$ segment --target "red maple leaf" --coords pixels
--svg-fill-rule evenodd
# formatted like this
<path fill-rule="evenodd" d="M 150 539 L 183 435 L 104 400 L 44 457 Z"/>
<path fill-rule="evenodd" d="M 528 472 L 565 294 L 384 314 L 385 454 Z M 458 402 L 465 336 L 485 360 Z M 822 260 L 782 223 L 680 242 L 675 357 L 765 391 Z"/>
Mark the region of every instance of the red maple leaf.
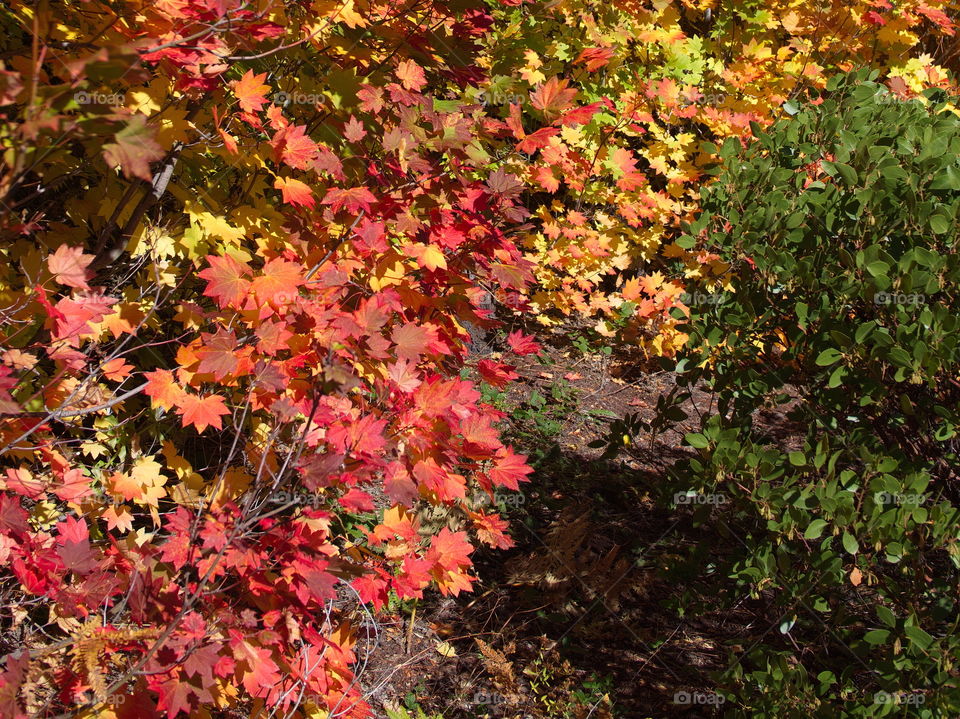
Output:
<path fill-rule="evenodd" d="M 530 92 L 531 105 L 535 108 L 542 111 L 546 115 L 553 115 L 561 113 L 569 107 L 577 94 L 577 89 L 568 87 L 569 82 L 567 79 L 561 80 L 556 75 Z"/>
<path fill-rule="evenodd" d="M 406 359 L 416 363 L 424 353 L 431 338 L 427 328 L 409 322 L 404 325 L 393 330 L 391 337 L 396 346 L 395 350 L 398 359 Z"/>
<path fill-rule="evenodd" d="M 511 381 L 516 379 L 520 376 L 511 370 L 515 368 L 510 365 L 493 361 L 494 360 L 484 359 L 478 362 L 477 369 L 483 379 L 489 384 L 498 388 L 503 388 Z"/>
<path fill-rule="evenodd" d="M 198 370 L 202 373 L 212 373 L 215 379 L 222 380 L 226 375 L 234 373 L 238 365 L 238 358 L 236 353 L 237 341 L 233 332 L 220 328 L 216 334 L 202 333 L 201 338 L 204 345 L 198 350 L 197 355 L 200 360 Z"/>
<path fill-rule="evenodd" d="M 542 349 L 532 336 L 524 334 L 518 330 L 508 334 L 507 341 L 514 353 L 520 356 L 539 353 Z"/>
<path fill-rule="evenodd" d="M 181 401 L 185 393 L 183 389 L 175 380 L 171 371 L 164 369 L 143 373 L 148 380 L 144 393 L 151 398 L 153 407 L 159 407 L 165 410 L 170 410 Z"/>
<path fill-rule="evenodd" d="M 574 64 L 584 64 L 589 72 L 593 72 L 607 65 L 614 55 L 614 51 L 610 48 L 605 48 L 600 47 L 596 48 L 584 48 L 574 62 Z"/>
<path fill-rule="evenodd" d="M 319 149 L 318 145 L 306 134 L 306 126 L 300 125 L 286 127 L 275 135 L 271 142 L 274 149 L 276 159 L 293 168 L 303 170 L 308 170 L 317 157 Z"/>
<path fill-rule="evenodd" d="M 346 189 L 340 188 L 333 188 L 328 191 L 321 204 L 330 206 L 335 213 L 345 206 L 352 214 L 357 214 L 361 209 L 365 212 L 369 212 L 371 203 L 376 202 L 376 198 L 365 186 Z"/>
<path fill-rule="evenodd" d="M 527 475 L 534 471 L 526 462 L 527 457 L 513 452 L 512 448 L 506 447 L 500 454 L 494 462 L 493 467 L 487 471 L 487 475 L 494 484 L 514 490 L 519 489 L 519 482 L 528 481 Z"/>
<path fill-rule="evenodd" d="M 241 263 L 229 255 L 219 257 L 211 255 L 206 258 L 210 266 L 199 273 L 199 277 L 208 280 L 208 287 L 203 291 L 204 296 L 214 298 L 222 309 L 229 306 L 239 309 L 242 305 L 251 283 L 243 277 L 250 274 L 250 267 L 245 263 Z"/>
<path fill-rule="evenodd" d="M 432 538 L 430 547 L 425 556 L 428 561 L 447 570 L 454 571 L 471 565 L 469 557 L 473 550 L 473 546 L 469 543 L 466 532 L 452 532 L 444 526 L 437 535 Z"/>

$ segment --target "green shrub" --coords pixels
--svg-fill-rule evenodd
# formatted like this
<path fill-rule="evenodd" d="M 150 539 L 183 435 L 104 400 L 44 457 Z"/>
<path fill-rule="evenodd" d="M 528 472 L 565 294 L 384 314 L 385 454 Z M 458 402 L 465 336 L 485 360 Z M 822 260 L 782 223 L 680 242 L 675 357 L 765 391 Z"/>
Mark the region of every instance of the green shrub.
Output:
<path fill-rule="evenodd" d="M 704 384 L 717 393 L 717 409 L 687 441 L 697 455 L 674 466 L 664 487 L 665 496 L 688 491 L 723 497 L 725 502 L 700 508 L 730 539 L 724 569 L 734 592 L 767 598 L 781 623 L 745 647 L 720 680 L 732 699 L 724 705 L 729 715 L 748 717 L 960 717 L 958 609 L 960 492 L 957 430 L 960 424 L 960 121 L 943 93 L 928 91 L 925 101 L 901 101 L 873 81 L 877 76 L 861 72 L 832 79 L 820 99 L 784 106 L 793 115 L 762 131 L 745 147 L 731 140 L 722 147 L 715 182 L 704 189 L 703 212 L 682 242 L 716 252 L 730 262 L 734 290 L 691 307 L 688 346 L 678 365 L 680 390 Z"/>

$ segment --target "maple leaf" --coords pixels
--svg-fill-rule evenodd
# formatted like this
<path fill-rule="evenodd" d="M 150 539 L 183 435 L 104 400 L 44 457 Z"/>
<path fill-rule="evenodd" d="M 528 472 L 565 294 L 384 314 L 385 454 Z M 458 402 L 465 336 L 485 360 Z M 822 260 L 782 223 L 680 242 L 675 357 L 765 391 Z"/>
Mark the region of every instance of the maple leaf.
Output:
<path fill-rule="evenodd" d="M 303 283 L 302 267 L 295 263 L 279 258 L 274 258 L 266 263 L 262 269 L 261 274 L 255 277 L 251 284 L 251 289 L 260 302 L 267 303 L 274 307 L 279 307 L 292 303 L 298 295 L 298 289 Z"/>
<path fill-rule="evenodd" d="M 408 322 L 402 326 L 393 330 L 391 337 L 396 346 L 395 350 L 398 359 L 405 359 L 415 363 L 427 349 L 427 345 L 430 339 L 430 335 L 427 329 L 412 322 Z"/>
<path fill-rule="evenodd" d="M 89 539 L 89 531 L 86 523 L 82 518 L 68 517 L 57 525 L 58 533 L 56 541 L 57 547 L 57 553 L 63 561 L 67 570 L 80 574 L 89 573 L 97 564 L 96 557 L 92 549 Z"/>
<path fill-rule="evenodd" d="M 554 127 L 545 127 L 525 136 L 520 142 L 516 144 L 516 149 L 521 152 L 531 154 L 537 150 L 545 147 L 549 144 L 550 138 L 556 136 L 560 131 Z"/>
<path fill-rule="evenodd" d="M 238 365 L 236 350 L 237 341 L 233 332 L 220 328 L 215 335 L 205 333 L 201 335 L 204 345 L 198 350 L 197 355 L 200 359 L 198 371 L 202 373 L 212 373 L 215 379 L 219 381 L 228 375 L 234 373 Z"/>
<path fill-rule="evenodd" d="M 295 169 L 308 170 L 317 159 L 319 147 L 306 133 L 307 127 L 299 124 L 298 126 L 289 126 L 277 133 L 271 141 L 277 160 Z"/>
<path fill-rule="evenodd" d="M 158 696 L 157 709 L 165 711 L 168 719 L 175 719 L 181 711 L 189 718 L 198 704 L 198 699 L 195 687 L 174 677 L 158 686 L 156 690 Z"/>
<path fill-rule="evenodd" d="M 507 341 L 514 353 L 521 356 L 532 354 L 538 354 L 543 349 L 535 340 L 533 336 L 523 334 L 520 330 L 509 333 Z"/>
<path fill-rule="evenodd" d="M 133 500 L 141 498 L 144 492 L 144 487 L 133 475 L 118 472 L 111 475 L 108 481 L 112 493 L 126 500 Z"/>
<path fill-rule="evenodd" d="M 508 549 L 514 546 L 514 541 L 506 533 L 508 522 L 502 519 L 499 514 L 489 514 L 468 512 L 468 515 L 473 522 L 478 539 L 489 546 L 498 549 Z"/>
<path fill-rule="evenodd" d="M 112 531 L 117 530 L 124 532 L 132 531 L 133 525 L 133 515 L 125 508 L 118 510 L 118 508 L 112 506 L 107 508 L 102 512 L 101 516 L 107 523 L 108 530 Z"/>
<path fill-rule="evenodd" d="M 53 490 L 56 495 L 61 499 L 67 502 L 75 502 L 93 493 L 89 485 L 90 480 L 83 473 L 80 469 L 75 468 L 66 471 L 62 478 L 62 483 Z"/>
<path fill-rule="evenodd" d="M 119 166 L 126 177 L 133 177 L 148 181 L 152 179 L 150 163 L 160 159 L 164 156 L 164 152 L 156 140 L 156 130 L 147 124 L 147 118 L 139 114 L 134 116 L 126 126 L 114 136 L 115 142 L 103 145 L 104 159 L 112 166 Z"/>
<path fill-rule="evenodd" d="M 466 532 L 451 532 L 447 527 L 443 527 L 438 534 L 431 539 L 430 547 L 425 556 L 427 560 L 447 570 L 453 571 L 471 565 L 469 556 L 474 549 L 468 540 Z"/>
<path fill-rule="evenodd" d="M 507 172 L 501 168 L 490 174 L 487 180 L 487 186 L 491 192 L 509 199 L 517 196 L 521 194 L 525 188 L 523 184 L 516 175 Z"/>
<path fill-rule="evenodd" d="M 419 92 L 427 83 L 424 71 L 417 63 L 409 59 L 400 62 L 396 70 L 396 75 L 405 89 Z"/>
<path fill-rule="evenodd" d="M 230 629 L 231 638 L 230 645 L 237 663 L 237 670 L 242 673 L 242 682 L 245 689 L 253 696 L 259 696 L 263 694 L 263 690 L 272 688 L 280 679 L 279 666 L 271 659 L 271 651 L 266 648 L 255 646 L 242 637 L 238 631 Z"/>
<path fill-rule="evenodd" d="M 283 201 L 298 207 L 303 206 L 310 208 L 314 206 L 316 201 L 309 187 L 304 183 L 298 180 L 277 177 L 273 188 L 281 190 Z"/>
<path fill-rule="evenodd" d="M 22 467 L 17 469 L 12 469 L 8 468 L 6 471 L 7 475 L 3 488 L 33 500 L 37 500 L 45 497 L 45 487 L 46 483 L 43 480 L 35 478 L 28 469 Z"/>
<path fill-rule="evenodd" d="M 177 413 L 182 416 L 182 423 L 185 428 L 191 424 L 201 433 L 209 426 L 218 430 L 222 429 L 221 417 L 230 414 L 230 410 L 226 408 L 224 398 L 215 394 L 207 395 L 202 397 L 198 395 L 184 393 L 177 405 Z"/>
<path fill-rule="evenodd" d="M 932 7 L 925 4 L 921 4 L 917 6 L 917 11 L 926 17 L 941 28 L 945 33 L 951 36 L 955 35 L 955 26 L 952 20 L 941 9 Z"/>
<path fill-rule="evenodd" d="M 83 249 L 78 247 L 71 248 L 64 245 L 57 247 L 56 252 L 48 257 L 47 264 L 56 281 L 67 286 L 84 289 L 90 289 L 87 280 L 91 279 L 94 273 L 86 268 L 95 259 L 93 255 L 87 255 L 83 253 Z"/>
<path fill-rule="evenodd" d="M 375 510 L 373 498 L 370 494 L 354 487 L 349 490 L 338 499 L 339 504 L 345 508 L 348 512 L 370 512 Z"/>
<path fill-rule="evenodd" d="M 121 357 L 117 357 L 101 365 L 100 369 L 105 378 L 118 382 L 123 380 L 128 377 L 134 368 Z"/>
<path fill-rule="evenodd" d="M 427 489 L 436 494 L 441 501 L 450 501 L 457 498 L 465 498 L 465 481 L 462 476 L 449 473 L 432 458 L 428 458 L 415 464 L 413 470 L 414 477 Z"/>
<path fill-rule="evenodd" d="M 417 259 L 420 266 L 431 271 L 436 271 L 438 268 L 443 269 L 447 268 L 446 258 L 442 250 L 435 245 L 431 244 L 414 243 L 405 248 L 406 253 Z"/>
<path fill-rule="evenodd" d="M 587 48 L 583 49 L 573 64 L 584 64 L 589 72 L 593 72 L 607 65 L 614 55 L 614 51 L 610 48 L 596 47 L 598 48 Z"/>
<path fill-rule="evenodd" d="M 398 389 L 402 392 L 412 392 L 423 383 L 416 370 L 416 365 L 408 359 L 401 359 L 388 366 L 388 375 L 395 383 Z"/>
<path fill-rule="evenodd" d="M 352 114 L 349 119 L 345 124 L 344 129 L 344 137 L 350 142 L 360 142 L 367 134 L 362 123 Z"/>
<path fill-rule="evenodd" d="M 210 266 L 197 274 L 208 281 L 208 287 L 203 291 L 204 296 L 214 298 L 221 308 L 232 307 L 239 309 L 247 295 L 251 283 L 243 277 L 250 274 L 250 267 L 245 263 L 241 263 L 229 255 L 220 257 L 211 255 L 206 258 Z"/>
<path fill-rule="evenodd" d="M 254 76 L 252 69 L 247 71 L 240 80 L 236 81 L 233 86 L 233 93 L 238 99 L 241 110 L 248 112 L 258 112 L 268 101 L 264 94 L 270 90 L 270 86 L 263 83 L 266 77 L 266 72 Z"/>
<path fill-rule="evenodd" d="M 387 603 L 388 599 L 389 580 L 381 571 L 374 574 L 366 574 L 358 578 L 351 582 L 351 586 L 356 590 L 361 602 L 367 604 L 372 603 L 375 611 L 377 611 Z"/>
<path fill-rule="evenodd" d="M 340 188 L 331 188 L 325 196 L 321 204 L 330 206 L 335 213 L 345 206 L 350 213 L 357 214 L 361 209 L 365 212 L 369 212 L 371 203 L 376 202 L 376 198 L 365 186 L 346 189 Z"/>
<path fill-rule="evenodd" d="M 554 76 L 530 92 L 530 100 L 533 107 L 541 111 L 547 116 L 552 116 L 561 113 L 569 107 L 577 94 L 577 90 L 568 87 L 569 81 L 565 79 L 561 80 Z"/>
<path fill-rule="evenodd" d="M 512 449 L 508 447 L 501 451 L 500 455 L 495 459 L 493 467 L 487 471 L 487 475 L 494 484 L 513 490 L 519 490 L 519 482 L 528 481 L 527 475 L 534 471 L 526 462 L 527 456 L 514 453 Z"/>
<path fill-rule="evenodd" d="M 158 407 L 168 411 L 179 404 L 185 394 L 184 390 L 175 380 L 171 371 L 162 369 L 151 372 L 143 373 L 148 382 L 143 392 L 152 399 L 152 407 Z"/>
<path fill-rule="evenodd" d="M 599 101 L 590 104 L 572 109 L 562 114 L 559 119 L 555 121 L 555 124 L 562 125 L 579 125 L 588 123 L 594 115 L 598 112 L 605 106 L 603 102 Z"/>
<path fill-rule="evenodd" d="M 489 384 L 498 388 L 503 388 L 513 380 L 518 379 L 519 375 L 512 371 L 514 367 L 510 365 L 493 361 L 489 359 L 483 359 L 478 362 L 477 369 L 483 379 Z"/>

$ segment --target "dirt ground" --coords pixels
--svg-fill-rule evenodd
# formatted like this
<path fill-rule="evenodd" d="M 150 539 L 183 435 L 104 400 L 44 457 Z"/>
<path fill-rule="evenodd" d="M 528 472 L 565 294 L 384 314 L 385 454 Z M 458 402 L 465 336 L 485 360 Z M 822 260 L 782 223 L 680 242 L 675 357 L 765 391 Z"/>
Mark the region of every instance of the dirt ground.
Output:
<path fill-rule="evenodd" d="M 709 557 L 691 556 L 692 546 L 708 532 L 714 554 L 732 545 L 722 522 L 695 521 L 693 507 L 667 507 L 655 501 L 657 480 L 680 454 L 682 433 L 697 430 L 697 417 L 710 406 L 711 396 L 696 391 L 683 407 L 691 418 L 653 440 L 641 436 L 613 459 L 602 459 L 603 449 L 587 446 L 607 435 L 609 418 L 633 414 L 651 420 L 659 397 L 669 392 L 676 378 L 640 356 L 616 358 L 604 353 L 585 354 L 559 339 L 540 358 L 524 357 L 516 368 L 521 377 L 499 401 L 510 414 L 506 432 L 517 450 L 529 454 L 535 472 L 508 514 L 516 546 L 508 551 L 476 551 L 477 592 L 455 598 L 429 597 L 419 605 L 410 636 L 409 617 L 403 614 L 379 622 L 379 648 L 360 678 L 366 695 L 380 717 L 396 706 L 422 709 L 428 717 L 574 717 L 714 717 L 721 713 L 713 676 L 763 635 L 767 642 L 778 619 L 763 600 L 731 597 L 733 609 L 720 615 L 688 613 L 697 594 L 720 591 L 720 581 L 710 587 Z M 772 431 L 784 431 L 786 419 L 773 413 L 764 419 Z"/>

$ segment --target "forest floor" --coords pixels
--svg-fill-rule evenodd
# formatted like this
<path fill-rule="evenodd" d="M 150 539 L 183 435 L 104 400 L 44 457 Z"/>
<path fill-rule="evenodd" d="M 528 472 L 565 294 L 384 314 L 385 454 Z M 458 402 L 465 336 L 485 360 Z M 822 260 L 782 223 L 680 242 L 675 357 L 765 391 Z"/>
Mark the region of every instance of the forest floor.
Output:
<path fill-rule="evenodd" d="M 506 551 L 477 551 L 474 556 L 478 580 L 474 593 L 455 598 L 431 597 L 419 603 L 411 625 L 411 608 L 401 608 L 391 621 L 380 622 L 375 664 L 366 665 L 361 681 L 376 714 L 391 719 L 451 719 L 463 717 L 570 718 L 717 717 L 724 697 L 714 693 L 714 674 L 738 660 L 759 638 L 773 634 L 781 619 L 769 610 L 767 598 L 728 597 L 730 609 L 722 613 L 696 613 L 697 599 L 723 590 L 723 579 L 709 576 L 712 559 L 739 540 L 726 532 L 721 510 L 657 502 L 657 481 L 683 453 L 682 434 L 699 429 L 697 418 L 709 409 L 712 397 L 696 391 L 683 407 L 690 418 L 652 439 L 642 436 L 610 460 L 590 444 L 608 436 L 610 420 L 632 414 L 651 420 L 659 398 L 669 392 L 676 378 L 640 356 L 618 357 L 603 348 L 591 353 L 560 337 L 539 357 L 524 357 L 516 369 L 522 378 L 488 399 L 507 414 L 506 433 L 516 450 L 527 454 L 535 472 L 505 512 L 516 546 Z M 782 427 L 783 416 L 765 418 L 771 428 Z M 711 547 L 709 557 L 693 553 L 697 544 Z"/>

